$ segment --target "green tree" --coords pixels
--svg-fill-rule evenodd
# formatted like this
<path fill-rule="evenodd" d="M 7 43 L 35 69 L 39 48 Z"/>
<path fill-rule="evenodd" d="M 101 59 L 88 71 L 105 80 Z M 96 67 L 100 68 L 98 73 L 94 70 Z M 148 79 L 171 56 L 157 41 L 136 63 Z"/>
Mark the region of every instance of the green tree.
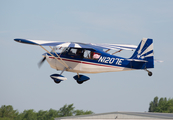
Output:
<path fill-rule="evenodd" d="M 71 116 L 91 114 L 94 112 L 91 111 L 77 110 L 76 111 L 74 106 L 73 108 L 73 104 L 68 105 L 66 104 L 57 111 L 58 110 L 51 109 L 48 111 L 41 110 L 37 112 L 36 113 L 33 109 L 25 110 L 21 113 L 19 114 L 20 113 L 16 110 L 13 110 L 13 107 L 11 105 L 5 106 L 6 105 L 1 106 L 0 111 L 0 120 L 54 120 L 54 118 L 59 117 Z"/>
<path fill-rule="evenodd" d="M 74 113 L 75 116 L 80 115 L 81 115 L 93 114 L 93 112 L 92 111 L 88 111 L 87 109 L 87 111 L 81 110 L 75 110 Z"/>
<path fill-rule="evenodd" d="M 59 117 L 72 116 L 74 112 L 74 109 L 73 104 L 67 105 L 68 104 L 65 105 L 58 110 L 58 115 Z"/>
<path fill-rule="evenodd" d="M 16 109 L 15 111 L 11 105 L 5 106 L 7 105 L 2 105 L 0 109 L 0 118 L 4 118 L 4 120 L 8 118 L 13 119 L 17 117 L 19 113 Z"/>
<path fill-rule="evenodd" d="M 24 114 L 21 113 L 19 114 L 18 115 L 14 120 L 23 120 L 24 118 Z"/>
<path fill-rule="evenodd" d="M 166 105 L 167 107 L 167 113 L 173 113 L 173 99 L 168 99 L 168 101 Z"/>
<path fill-rule="evenodd" d="M 158 97 L 156 96 L 153 101 L 150 102 L 149 112 L 153 112 L 157 110 L 156 109 L 158 105 Z"/>
<path fill-rule="evenodd" d="M 81 110 L 75 110 L 74 111 L 75 107 L 73 107 L 73 104 L 67 105 L 68 104 L 65 105 L 58 110 L 58 116 L 60 117 L 71 116 L 76 115 L 74 116 L 81 115 L 93 114 L 93 112 L 92 111 L 88 111 L 87 109 L 87 111 Z"/>
<path fill-rule="evenodd" d="M 0 120 L 14 120 L 12 118 L 2 117 L 4 118 L 0 118 Z"/>
<path fill-rule="evenodd" d="M 166 109 L 167 99 L 168 98 L 160 98 L 159 103 L 158 101 L 158 105 L 155 109 L 155 112 L 162 112 L 166 111 L 167 107 Z"/>
<path fill-rule="evenodd" d="M 37 120 L 48 120 L 48 113 L 50 112 L 46 111 L 40 110 L 37 112 Z"/>
<path fill-rule="evenodd" d="M 153 112 L 154 110 L 154 106 L 152 100 L 150 103 L 149 112 Z"/>
<path fill-rule="evenodd" d="M 48 111 L 48 115 L 47 120 L 54 120 L 54 118 L 59 117 L 58 112 L 57 110 L 51 109 Z"/>
<path fill-rule="evenodd" d="M 23 120 L 37 120 L 37 113 L 32 109 L 28 109 L 30 110 L 24 110 L 23 114 L 22 112 L 23 116 Z"/>
<path fill-rule="evenodd" d="M 158 99 L 158 97 L 155 97 L 153 101 L 150 102 L 149 112 L 154 112 L 169 113 L 173 113 L 173 99 L 167 99 L 166 97 L 164 98 L 160 98 L 159 102 Z"/>

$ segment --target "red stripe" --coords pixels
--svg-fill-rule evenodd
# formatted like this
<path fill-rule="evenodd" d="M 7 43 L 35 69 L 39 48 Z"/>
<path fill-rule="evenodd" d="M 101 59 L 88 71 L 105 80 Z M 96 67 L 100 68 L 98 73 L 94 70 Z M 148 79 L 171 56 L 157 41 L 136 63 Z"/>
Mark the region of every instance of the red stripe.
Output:
<path fill-rule="evenodd" d="M 99 66 L 110 67 L 115 68 L 119 68 L 121 67 L 117 67 L 108 65 L 98 64 L 85 62 L 83 62 L 81 63 L 87 64 Z"/>
<path fill-rule="evenodd" d="M 68 59 L 66 59 L 62 58 L 62 60 L 67 61 L 80 63 L 82 62 L 80 61 Z M 54 59 L 56 59 L 54 57 L 48 57 Z M 57 58 L 59 60 L 61 59 L 59 58 Z"/>
<path fill-rule="evenodd" d="M 53 57 L 48 57 L 54 59 L 56 58 Z"/>
<path fill-rule="evenodd" d="M 99 66 L 109 67 L 123 69 L 121 67 L 117 67 L 109 65 L 97 64 L 95 63 L 85 62 L 74 60 L 68 59 L 64 59 L 64 58 L 61 60 L 67 61 L 79 63 L 87 64 Z M 53 57 L 48 57 L 54 59 L 56 59 Z M 60 58 L 56 58 L 58 59 L 60 60 Z"/>
<path fill-rule="evenodd" d="M 65 59 L 61 59 L 63 60 L 72 62 L 81 63 L 83 62 L 80 61 L 73 60 Z"/>

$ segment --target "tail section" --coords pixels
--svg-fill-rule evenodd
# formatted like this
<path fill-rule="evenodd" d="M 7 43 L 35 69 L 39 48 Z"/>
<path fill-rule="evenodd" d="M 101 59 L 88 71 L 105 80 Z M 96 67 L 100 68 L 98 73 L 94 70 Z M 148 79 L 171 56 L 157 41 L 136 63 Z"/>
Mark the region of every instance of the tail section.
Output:
<path fill-rule="evenodd" d="M 145 38 L 143 38 L 136 50 L 130 59 L 145 61 L 146 61 L 145 65 L 142 67 L 143 69 L 148 68 L 154 68 L 154 59 L 153 44 L 153 39 Z"/>

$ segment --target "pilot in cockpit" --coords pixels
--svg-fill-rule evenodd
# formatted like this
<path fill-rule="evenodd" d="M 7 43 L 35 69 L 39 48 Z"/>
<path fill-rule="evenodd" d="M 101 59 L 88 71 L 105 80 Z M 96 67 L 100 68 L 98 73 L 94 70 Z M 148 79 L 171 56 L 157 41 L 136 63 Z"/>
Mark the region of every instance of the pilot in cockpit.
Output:
<path fill-rule="evenodd" d="M 78 49 L 76 53 L 77 57 L 83 58 L 83 54 L 81 49 Z"/>

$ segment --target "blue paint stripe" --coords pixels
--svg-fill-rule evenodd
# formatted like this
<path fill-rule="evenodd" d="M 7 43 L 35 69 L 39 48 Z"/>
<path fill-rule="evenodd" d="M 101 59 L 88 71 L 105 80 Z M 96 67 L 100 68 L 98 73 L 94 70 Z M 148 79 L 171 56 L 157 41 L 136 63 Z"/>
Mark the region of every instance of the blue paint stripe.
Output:
<path fill-rule="evenodd" d="M 141 56 L 146 56 L 154 52 L 152 51 L 154 50 L 152 50 L 148 52 Z"/>
<path fill-rule="evenodd" d="M 69 47 L 75 47 L 75 45 L 76 44 L 73 43 L 69 44 L 68 48 Z"/>

